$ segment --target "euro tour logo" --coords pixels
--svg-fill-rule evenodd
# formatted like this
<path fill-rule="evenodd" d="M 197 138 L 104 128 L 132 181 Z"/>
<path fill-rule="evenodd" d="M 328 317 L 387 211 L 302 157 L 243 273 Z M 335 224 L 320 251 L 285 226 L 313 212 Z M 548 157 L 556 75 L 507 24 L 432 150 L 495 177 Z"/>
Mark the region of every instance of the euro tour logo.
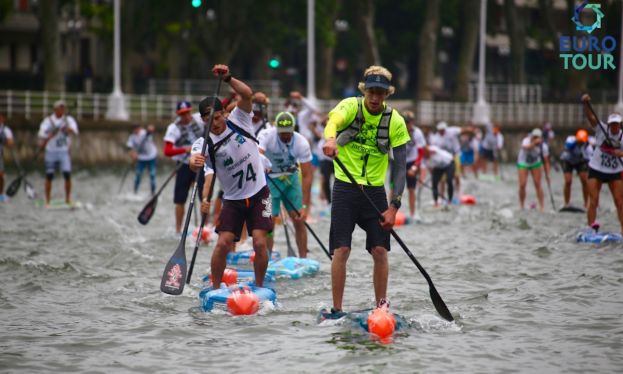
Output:
<path fill-rule="evenodd" d="M 601 28 L 601 22 L 605 15 L 601 10 L 601 4 L 588 3 L 588 0 L 585 0 L 575 8 L 574 15 L 571 19 L 576 25 L 576 30 L 587 33 L 590 35 L 574 36 L 560 36 L 559 42 L 560 56 L 563 60 L 563 66 L 566 71 L 571 67 L 577 70 L 591 69 L 592 70 L 615 70 L 614 57 L 611 53 L 617 48 L 617 42 L 615 38 L 609 35 L 605 36 L 601 39 L 596 36 L 590 34 L 595 30 Z M 593 12 L 595 16 L 595 20 L 592 24 L 588 25 L 583 24 L 581 18 L 582 11 L 586 9 Z"/>

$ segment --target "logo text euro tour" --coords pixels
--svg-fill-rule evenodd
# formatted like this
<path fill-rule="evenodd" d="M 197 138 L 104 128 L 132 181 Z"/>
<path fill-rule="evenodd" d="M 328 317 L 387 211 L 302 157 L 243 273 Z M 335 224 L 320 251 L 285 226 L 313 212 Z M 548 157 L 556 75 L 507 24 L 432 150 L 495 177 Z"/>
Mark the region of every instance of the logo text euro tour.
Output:
<path fill-rule="evenodd" d="M 617 48 L 617 42 L 615 38 L 609 35 L 599 38 L 590 34 L 596 29 L 601 28 L 601 21 L 605 14 L 601 10 L 601 4 L 589 4 L 587 0 L 575 8 L 574 16 L 571 20 L 576 24 L 576 30 L 586 32 L 590 35 L 576 36 L 561 36 L 559 40 L 560 56 L 563 60 L 563 67 L 566 71 L 571 67 L 577 70 L 583 70 L 587 68 L 593 70 L 615 70 L 614 57 L 611 53 Z M 581 21 L 580 15 L 584 9 L 589 9 L 593 11 L 595 15 L 595 22 L 590 25 L 584 25 Z"/>

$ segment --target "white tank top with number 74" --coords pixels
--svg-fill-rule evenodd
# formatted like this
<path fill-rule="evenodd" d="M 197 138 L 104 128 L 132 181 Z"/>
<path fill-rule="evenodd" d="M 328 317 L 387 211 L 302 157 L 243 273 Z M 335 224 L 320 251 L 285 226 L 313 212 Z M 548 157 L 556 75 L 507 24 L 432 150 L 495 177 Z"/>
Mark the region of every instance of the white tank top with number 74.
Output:
<path fill-rule="evenodd" d="M 216 176 L 224 192 L 223 198 L 227 200 L 241 200 L 251 197 L 259 192 L 266 184 L 265 172 L 257 144 L 252 140 L 235 132 L 228 127 L 224 132 L 218 135 L 210 134 L 212 140 L 215 145 L 220 141 L 227 138 L 219 147 L 216 152 Z M 252 134 L 253 130 L 251 113 L 247 113 L 236 107 L 229 115 L 228 120 Z M 192 155 L 201 153 L 204 139 L 203 137 L 196 140 L 192 147 Z M 205 175 L 214 174 L 214 169 L 208 156 L 204 169 Z"/>

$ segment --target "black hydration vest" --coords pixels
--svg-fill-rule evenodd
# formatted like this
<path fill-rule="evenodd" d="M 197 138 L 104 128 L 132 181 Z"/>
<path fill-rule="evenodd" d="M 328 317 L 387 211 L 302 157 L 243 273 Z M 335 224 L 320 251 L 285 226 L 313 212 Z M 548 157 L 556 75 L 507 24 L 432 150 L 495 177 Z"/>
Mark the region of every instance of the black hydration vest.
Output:
<path fill-rule="evenodd" d="M 336 140 L 337 144 L 344 146 L 355 139 L 360 132 L 362 126 L 365 121 L 362 109 L 362 97 L 357 97 L 358 105 L 358 109 L 355 118 L 347 128 L 339 132 Z M 378 149 L 383 153 L 388 153 L 390 149 L 389 138 L 389 127 L 393 110 L 390 106 L 386 104 L 386 108 L 383 112 L 377 128 L 376 141 Z"/>

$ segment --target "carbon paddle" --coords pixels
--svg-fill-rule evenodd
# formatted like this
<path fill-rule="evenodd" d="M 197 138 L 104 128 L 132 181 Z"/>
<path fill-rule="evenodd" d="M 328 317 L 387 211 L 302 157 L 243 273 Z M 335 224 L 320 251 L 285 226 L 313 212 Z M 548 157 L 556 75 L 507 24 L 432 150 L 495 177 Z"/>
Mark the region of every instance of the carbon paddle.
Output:
<path fill-rule="evenodd" d="M 282 207 L 282 211 L 283 219 L 282 217 L 282 222 L 284 229 L 286 239 L 287 249 L 287 256 L 292 257 L 297 257 L 292 247 L 291 241 L 290 239 L 289 228 L 286 220 L 288 219 L 287 213 L 287 209 L 285 215 L 284 213 L 283 215 L 284 210 Z"/>
<path fill-rule="evenodd" d="M 207 215 L 202 214 L 201 222 L 199 228 L 193 253 L 187 276 L 186 283 L 189 284 L 190 282 L 194 266 L 200 243 L 204 225 L 205 225 L 207 219 Z M 214 173 L 211 180 L 207 198 L 210 203 L 212 198 L 215 183 L 216 179 L 216 166 L 213 162 L 213 167 Z M 202 172 L 201 170 L 198 170 L 197 173 Z"/>
<path fill-rule="evenodd" d="M 144 207 L 139 214 L 137 219 L 141 224 L 145 225 L 149 222 L 155 211 L 157 204 L 159 195 L 170 181 L 175 175 L 183 163 L 178 163 L 175 168 L 170 174 L 166 180 L 157 192 L 152 196 L 148 202 Z"/>
<path fill-rule="evenodd" d="M 266 177 L 280 193 L 284 201 L 290 208 L 294 210 L 298 217 L 300 217 L 300 212 L 294 206 L 286 196 L 281 189 L 267 173 Z M 332 256 L 326 248 L 313 230 L 305 220 L 304 222 L 305 226 L 312 235 L 316 240 L 330 260 L 332 260 Z"/>
<path fill-rule="evenodd" d="M 187 267 L 185 245 L 188 229 L 197 192 L 199 179 L 202 171 L 197 171 L 190 200 L 190 205 L 187 211 L 184 227 L 181 236 L 180 242 L 164 269 L 161 281 L 160 290 L 164 293 L 174 295 L 178 295 L 182 293 L 184 288 L 187 272 Z M 201 154 L 205 154 L 209 142 L 208 139 L 211 129 L 213 121 L 215 104 L 219 93 L 223 77 L 220 73 L 210 112 L 208 123 L 204 130 L 204 140 Z"/>
<path fill-rule="evenodd" d="M 14 148 L 10 148 L 12 156 L 18 171 L 18 176 L 8 187 L 6 193 L 9 197 L 13 197 L 18 191 L 21 184 L 22 180 L 24 181 L 24 189 L 29 199 L 36 199 L 36 193 L 33 187 L 26 178 L 26 174 L 19 161 L 15 153 Z M 35 161 L 38 156 L 40 152 L 35 155 Z"/>
<path fill-rule="evenodd" d="M 429 291 L 431 298 L 436 310 L 442 317 L 448 321 L 453 321 L 454 319 L 449 310 L 436 289 L 430 277 L 424 268 L 420 264 L 415 257 L 410 251 L 402 240 L 392 228 L 389 232 L 399 244 L 421 273 L 425 278 L 429 286 Z M 346 168 L 339 158 L 335 157 L 334 160 L 346 175 L 352 184 L 359 186 L 362 193 L 367 200 L 377 213 L 380 219 L 383 220 L 383 215 L 365 191 L 362 186 L 358 184 L 350 172 Z"/>

